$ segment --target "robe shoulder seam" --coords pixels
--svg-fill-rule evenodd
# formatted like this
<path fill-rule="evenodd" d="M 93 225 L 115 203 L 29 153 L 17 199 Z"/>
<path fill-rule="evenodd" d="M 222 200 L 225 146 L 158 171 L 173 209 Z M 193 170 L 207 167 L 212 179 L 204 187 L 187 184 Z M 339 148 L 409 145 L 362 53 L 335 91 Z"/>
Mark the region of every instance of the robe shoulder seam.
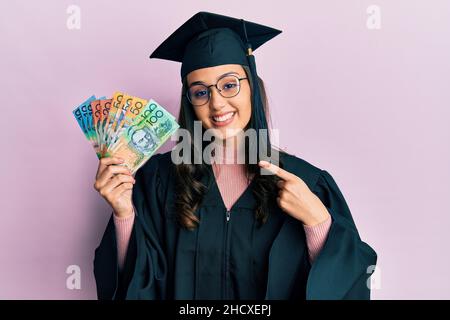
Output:
<path fill-rule="evenodd" d="M 295 155 L 286 153 L 280 153 L 282 162 L 284 169 L 296 175 L 304 181 L 312 191 L 315 189 L 322 175 L 325 171 L 309 162 Z"/>

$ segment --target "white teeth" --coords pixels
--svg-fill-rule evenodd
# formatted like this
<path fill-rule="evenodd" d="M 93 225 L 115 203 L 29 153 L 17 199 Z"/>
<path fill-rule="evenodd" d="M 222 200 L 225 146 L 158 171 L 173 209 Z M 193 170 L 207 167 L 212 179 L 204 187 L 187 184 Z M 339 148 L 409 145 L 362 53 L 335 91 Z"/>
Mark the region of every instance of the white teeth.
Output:
<path fill-rule="evenodd" d="M 232 112 L 228 113 L 222 116 L 218 117 L 213 117 L 214 121 L 218 122 L 222 122 L 227 120 L 231 118 L 235 113 L 236 112 Z"/>

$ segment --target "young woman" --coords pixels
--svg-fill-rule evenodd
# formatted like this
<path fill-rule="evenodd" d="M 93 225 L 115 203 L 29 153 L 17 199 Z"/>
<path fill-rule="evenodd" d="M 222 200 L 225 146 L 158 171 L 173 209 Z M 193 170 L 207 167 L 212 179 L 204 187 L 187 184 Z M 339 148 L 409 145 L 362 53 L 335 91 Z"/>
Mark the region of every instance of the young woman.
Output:
<path fill-rule="evenodd" d="M 196 121 L 201 124 L 202 133 L 212 130 L 215 142 L 202 142 L 200 152 L 213 145 L 212 158 L 194 161 L 195 143 L 189 144 L 189 155 L 175 164 L 173 152 L 155 155 L 133 177 L 126 167 L 120 166 L 121 160 L 113 157 L 101 159 L 94 186 L 113 208 L 113 213 L 102 240 L 95 253 L 94 269 L 99 299 L 370 299 L 370 292 L 367 283 L 377 259 L 376 252 L 361 240 L 344 197 L 330 174 L 295 156 L 280 151 L 278 166 L 261 160 L 261 146 L 275 154 L 269 136 L 257 136 L 256 153 L 237 132 L 252 130 L 260 132 L 268 129 L 268 110 L 263 81 L 258 77 L 252 51 L 278 34 L 279 30 L 233 18 L 200 11 L 192 17 L 155 50 L 151 57 L 182 62 L 181 75 L 183 85 L 179 123 L 181 128 L 194 135 Z M 245 163 L 238 162 L 237 152 L 244 150 Z M 256 156 L 257 163 L 250 161 Z"/>

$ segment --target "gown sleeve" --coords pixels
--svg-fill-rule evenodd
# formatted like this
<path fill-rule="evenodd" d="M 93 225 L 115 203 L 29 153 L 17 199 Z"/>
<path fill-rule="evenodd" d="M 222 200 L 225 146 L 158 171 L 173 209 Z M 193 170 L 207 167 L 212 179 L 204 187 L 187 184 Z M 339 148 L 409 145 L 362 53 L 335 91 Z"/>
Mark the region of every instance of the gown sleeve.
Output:
<path fill-rule="evenodd" d="M 316 185 L 312 190 L 320 199 L 327 208 L 332 218 L 332 223 L 325 243 L 310 270 L 307 283 L 307 299 L 333 300 L 338 299 L 357 299 L 370 300 L 370 290 L 367 284 L 373 269 L 369 266 L 375 266 L 377 259 L 377 254 L 370 246 L 361 240 L 348 206 L 342 194 L 332 176 L 327 171 L 322 170 Z"/>
<path fill-rule="evenodd" d="M 110 219 L 100 244 L 95 251 L 94 266 L 94 274 L 96 282 L 98 299 L 103 300 L 140 299 L 162 299 L 165 295 L 167 264 L 163 248 L 164 212 L 162 198 L 163 190 L 158 165 L 159 155 L 155 155 L 142 167 L 137 172 L 135 178 L 136 182 L 133 188 L 132 198 L 135 212 L 135 219 L 123 269 L 119 269 L 117 253 L 117 242 L 115 226 L 113 217 Z"/>

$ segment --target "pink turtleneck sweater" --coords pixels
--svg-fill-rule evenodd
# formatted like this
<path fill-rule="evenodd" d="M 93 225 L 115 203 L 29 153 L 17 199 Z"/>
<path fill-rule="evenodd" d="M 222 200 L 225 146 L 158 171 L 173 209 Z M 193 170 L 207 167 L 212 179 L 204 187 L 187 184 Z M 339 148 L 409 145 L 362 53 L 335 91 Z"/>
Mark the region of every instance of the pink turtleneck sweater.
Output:
<path fill-rule="evenodd" d="M 247 188 L 250 181 L 246 178 L 244 165 L 240 164 L 234 161 L 234 157 L 224 156 L 221 164 L 219 161 L 213 162 L 213 169 L 217 184 L 219 188 L 225 206 L 229 210 Z M 309 226 L 303 225 L 305 232 L 310 262 L 313 263 L 323 246 L 326 240 L 331 224 L 331 216 L 326 221 L 314 226 Z M 123 267 L 130 238 L 134 222 L 135 215 L 133 214 L 126 217 L 119 217 L 113 214 L 116 232 L 118 260 L 119 268 Z"/>

